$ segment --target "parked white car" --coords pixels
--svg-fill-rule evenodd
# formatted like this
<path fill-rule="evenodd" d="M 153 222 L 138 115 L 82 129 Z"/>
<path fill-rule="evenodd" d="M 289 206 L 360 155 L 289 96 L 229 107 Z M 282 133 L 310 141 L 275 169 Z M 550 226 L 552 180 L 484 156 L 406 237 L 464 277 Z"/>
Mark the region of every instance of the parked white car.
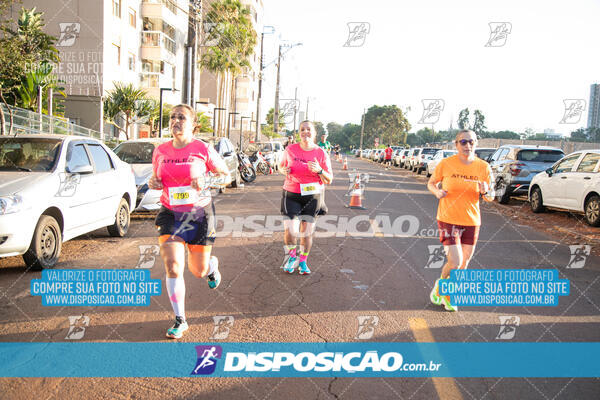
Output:
<path fill-rule="evenodd" d="M 572 153 L 559 160 L 550 168 L 535 175 L 531 181 L 528 195 L 532 211 L 536 213 L 543 212 L 545 207 L 559 208 L 584 213 L 586 221 L 593 226 L 600 226 L 600 150 L 585 150 Z"/>
<path fill-rule="evenodd" d="M 52 268 L 58 260 L 63 242 L 106 226 L 111 236 L 122 237 L 127 233 L 130 222 L 130 211 L 135 207 L 136 195 L 134 176 L 130 166 L 123 162 L 107 147 L 96 139 L 74 136 L 30 134 L 0 138 L 0 257 L 22 255 L 27 266 L 34 268 Z"/>
<path fill-rule="evenodd" d="M 433 173 L 436 167 L 442 159 L 446 158 L 453 155 L 457 154 L 457 150 L 438 150 L 440 151 L 436 152 L 432 159 L 427 162 L 426 173 L 427 177 L 430 177 Z"/>
<path fill-rule="evenodd" d="M 170 140 L 170 138 L 151 138 L 147 139 L 136 139 L 123 142 L 114 149 L 114 153 L 123 161 L 131 165 L 133 171 L 135 176 L 135 182 L 137 190 L 136 201 L 137 205 L 135 211 L 148 211 L 157 210 L 161 208 L 160 198 L 163 191 L 157 190 L 149 189 L 148 182 L 152 174 L 153 169 L 152 164 L 152 156 L 155 148 L 161 144 Z"/>

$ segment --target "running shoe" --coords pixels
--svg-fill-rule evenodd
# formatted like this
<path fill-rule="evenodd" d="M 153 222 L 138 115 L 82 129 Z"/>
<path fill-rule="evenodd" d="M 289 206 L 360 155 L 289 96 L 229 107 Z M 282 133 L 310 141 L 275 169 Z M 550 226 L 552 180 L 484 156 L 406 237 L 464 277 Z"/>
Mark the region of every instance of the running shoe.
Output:
<path fill-rule="evenodd" d="M 187 322 L 180 317 L 178 315 L 175 319 L 175 321 L 174 326 L 167 330 L 166 337 L 176 339 L 178 339 L 182 337 L 184 332 L 189 329 Z"/>
<path fill-rule="evenodd" d="M 306 261 L 303 261 L 299 263 L 299 274 L 303 275 L 308 274 L 312 273 L 311 272 L 306 263 Z"/>
<path fill-rule="evenodd" d="M 440 295 L 439 294 L 439 280 L 438 278 L 435 282 L 434 286 L 430 293 L 430 299 L 432 303 L 436 305 L 440 305 L 442 304 L 442 300 Z"/>
<path fill-rule="evenodd" d="M 288 273 L 292 274 L 294 271 L 299 262 L 298 257 L 288 257 L 286 264 L 283 266 L 283 270 Z"/>
<path fill-rule="evenodd" d="M 449 311 L 454 312 L 458 311 L 458 307 L 451 304 L 450 301 L 450 297 L 448 296 L 440 296 L 442 300 L 445 310 Z"/>
<path fill-rule="evenodd" d="M 221 275 L 218 268 L 218 258 L 214 256 L 211 256 L 209 261 L 209 265 L 210 264 L 214 265 L 213 269 L 213 273 L 212 273 L 207 276 L 209 288 L 214 289 L 218 287 L 220 283 L 221 279 Z"/>
<path fill-rule="evenodd" d="M 284 260 L 281 266 L 280 267 L 281 269 L 285 269 L 291 257 L 289 253 L 285 255 Z M 297 261 L 293 262 L 295 263 L 294 268 L 296 268 L 298 263 L 299 262 L 298 257 L 293 258 Z"/>

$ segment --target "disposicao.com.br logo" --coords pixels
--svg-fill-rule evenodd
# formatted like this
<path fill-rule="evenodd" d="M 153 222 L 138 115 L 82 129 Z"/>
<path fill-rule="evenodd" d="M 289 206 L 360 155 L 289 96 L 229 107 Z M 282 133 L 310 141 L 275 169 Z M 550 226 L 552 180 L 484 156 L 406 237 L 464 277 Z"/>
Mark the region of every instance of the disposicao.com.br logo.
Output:
<path fill-rule="evenodd" d="M 218 357 L 224 359 L 222 372 L 226 375 L 244 376 L 248 373 L 254 376 L 260 375 L 267 376 L 280 375 L 280 373 L 287 376 L 301 376 L 307 374 L 314 376 L 321 374 L 326 375 L 333 373 L 349 374 L 360 373 L 390 373 L 439 371 L 442 364 L 432 361 L 417 363 L 406 363 L 401 353 L 391 351 L 385 352 L 373 350 L 365 351 L 324 351 L 320 352 L 312 351 L 291 352 L 281 351 L 245 352 L 235 351 L 225 351 Z M 206 351 L 216 347 L 206 346 L 198 346 L 198 362 L 192 375 L 198 375 L 197 370 L 201 369 L 206 360 L 215 361 L 211 354 L 207 357 Z M 201 375 L 212 374 L 217 363 L 213 363 L 210 372 L 204 371 Z"/>

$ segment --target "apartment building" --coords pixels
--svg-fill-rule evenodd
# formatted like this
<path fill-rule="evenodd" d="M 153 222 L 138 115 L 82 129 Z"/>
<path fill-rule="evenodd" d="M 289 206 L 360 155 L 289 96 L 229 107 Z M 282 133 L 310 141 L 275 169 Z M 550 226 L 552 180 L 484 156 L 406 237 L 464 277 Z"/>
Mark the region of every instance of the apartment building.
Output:
<path fill-rule="evenodd" d="M 43 12 L 46 32 L 58 39 L 56 46 L 60 54 L 60 62 L 55 71 L 64 86 L 67 97 L 65 104 L 65 116 L 75 123 L 105 133 L 116 133 L 116 129 L 111 125 L 103 123 L 102 98 L 110 90 L 114 88 L 114 82 L 131 83 L 146 90 L 150 96 L 159 100 L 161 88 L 171 88 L 177 91 L 163 90 L 163 102 L 173 104 L 181 103 L 187 74 L 186 58 L 188 38 L 188 17 L 190 2 L 186 0 L 74 0 L 67 2 L 63 0 L 23 0 L 22 4 L 12 6 L 12 14 L 15 19 L 21 7 L 30 8 L 36 7 L 36 11 Z M 144 132 L 144 127 L 134 126 L 130 136 L 135 137 Z"/>
<path fill-rule="evenodd" d="M 245 137 L 250 137 L 256 130 L 259 73 L 260 69 L 260 34 L 263 29 L 263 20 L 264 8 L 262 0 L 240 0 L 241 4 L 248 8 L 254 28 L 257 33 L 257 42 L 253 54 L 250 59 L 250 67 L 226 83 L 224 97 L 224 110 L 213 111 L 218 101 L 218 80 L 216 75 L 205 69 L 201 69 L 200 82 L 200 102 L 208 105 L 207 111 L 211 118 L 217 118 L 217 134 L 227 136 L 228 126 L 231 138 L 237 143 L 241 127 Z M 203 2 L 203 13 L 206 14 L 210 9 L 211 0 Z M 244 126 L 239 126 L 241 121 Z"/>

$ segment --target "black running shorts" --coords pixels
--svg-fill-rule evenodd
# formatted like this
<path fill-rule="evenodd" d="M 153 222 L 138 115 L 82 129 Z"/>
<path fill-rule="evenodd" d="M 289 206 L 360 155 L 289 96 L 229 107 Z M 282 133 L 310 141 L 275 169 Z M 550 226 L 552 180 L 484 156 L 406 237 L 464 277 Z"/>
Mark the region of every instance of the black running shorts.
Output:
<path fill-rule="evenodd" d="M 193 245 L 213 245 L 216 236 L 215 217 L 214 219 L 215 212 L 214 203 L 212 202 L 205 207 L 199 207 L 188 212 L 175 212 L 163 206 L 161 208 L 155 220 L 156 225 L 160 236 L 165 235 L 171 235 L 179 237 L 184 240 L 185 243 Z"/>
<path fill-rule="evenodd" d="M 303 196 L 299 193 L 295 193 L 284 190 L 281 203 L 281 214 L 286 216 L 291 219 L 299 216 L 301 220 L 305 220 L 308 222 L 314 222 L 314 217 L 318 214 L 321 207 L 321 203 L 320 194 L 307 195 Z"/>

